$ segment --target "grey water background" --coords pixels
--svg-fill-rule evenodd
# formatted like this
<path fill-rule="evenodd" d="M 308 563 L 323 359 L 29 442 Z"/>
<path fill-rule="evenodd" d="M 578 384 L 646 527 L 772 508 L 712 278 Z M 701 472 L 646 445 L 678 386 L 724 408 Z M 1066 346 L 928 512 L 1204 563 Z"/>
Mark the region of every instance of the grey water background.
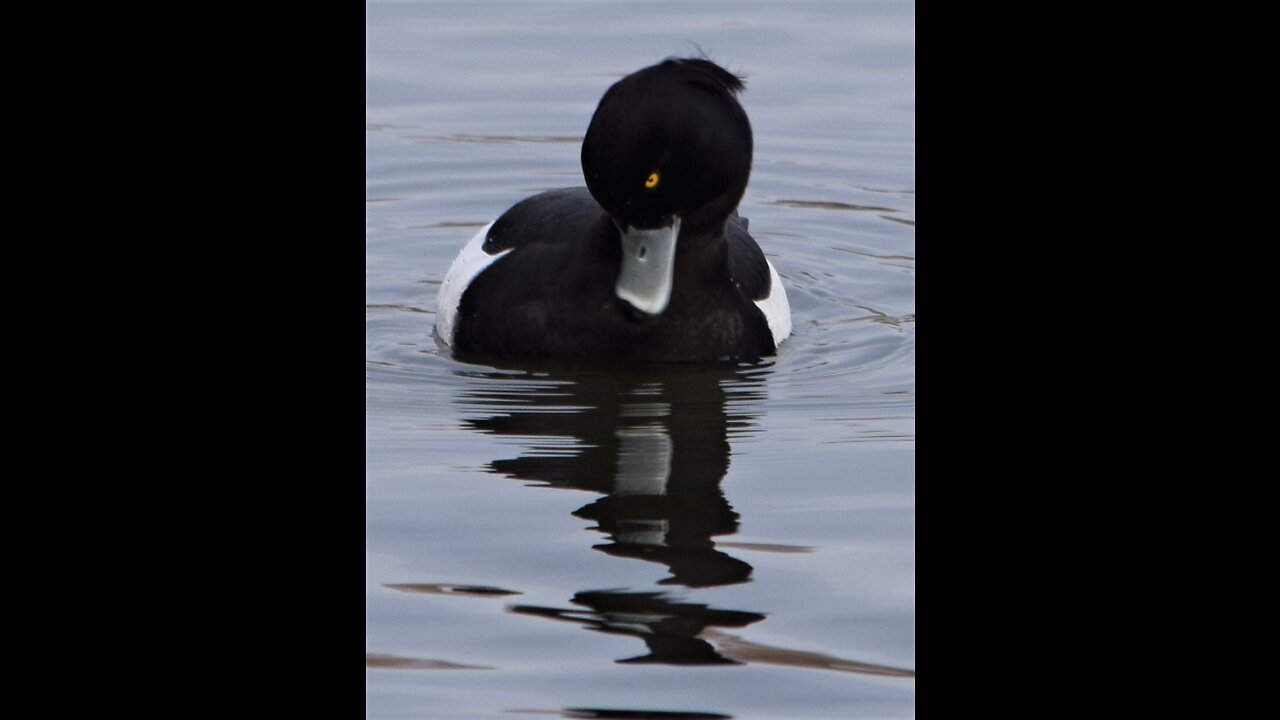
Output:
<path fill-rule="evenodd" d="M 366 713 L 369 718 L 570 717 L 903 718 L 915 713 L 915 461 L 914 4 L 910 2 L 445 2 L 366 2 Z M 543 189 L 580 185 L 579 143 L 597 102 L 612 81 L 665 57 L 701 52 L 747 78 L 742 101 L 755 131 L 754 171 L 740 210 L 788 288 L 795 330 L 776 358 L 740 367 L 574 373 L 459 363 L 433 337 L 436 292 L 454 254 L 474 232 L 519 199 Z"/>

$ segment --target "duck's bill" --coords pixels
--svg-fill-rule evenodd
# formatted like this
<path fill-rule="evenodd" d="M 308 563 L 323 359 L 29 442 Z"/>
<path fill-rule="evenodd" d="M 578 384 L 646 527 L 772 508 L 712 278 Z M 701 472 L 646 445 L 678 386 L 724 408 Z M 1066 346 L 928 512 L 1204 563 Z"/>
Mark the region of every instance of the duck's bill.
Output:
<path fill-rule="evenodd" d="M 621 230 L 622 264 L 616 287 L 616 295 L 641 312 L 651 315 L 662 314 L 669 302 L 672 288 L 677 238 L 679 234 L 680 221 L 677 217 L 670 226 L 642 230 L 628 227 Z"/>

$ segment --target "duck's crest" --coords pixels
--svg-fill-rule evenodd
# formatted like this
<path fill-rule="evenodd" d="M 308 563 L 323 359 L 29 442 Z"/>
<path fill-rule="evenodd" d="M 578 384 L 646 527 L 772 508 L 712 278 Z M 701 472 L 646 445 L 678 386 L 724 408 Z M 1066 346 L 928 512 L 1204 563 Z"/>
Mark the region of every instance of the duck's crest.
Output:
<path fill-rule="evenodd" d="M 729 72 L 709 59 L 702 57 L 696 57 L 681 58 L 673 57 L 667 59 L 664 63 L 677 64 L 692 71 L 703 80 L 709 80 L 733 94 L 740 94 L 745 88 L 744 78 Z"/>

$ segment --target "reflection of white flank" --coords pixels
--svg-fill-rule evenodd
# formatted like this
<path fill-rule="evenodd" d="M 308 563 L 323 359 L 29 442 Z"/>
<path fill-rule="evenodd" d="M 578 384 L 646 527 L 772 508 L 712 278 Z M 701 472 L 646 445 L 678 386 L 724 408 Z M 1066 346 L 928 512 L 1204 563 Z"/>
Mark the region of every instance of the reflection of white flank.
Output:
<path fill-rule="evenodd" d="M 619 442 L 615 483 L 613 494 L 622 496 L 635 495 L 665 495 L 667 484 L 671 472 L 672 442 L 664 426 L 656 423 L 649 423 L 642 425 L 621 427 L 616 431 Z"/>

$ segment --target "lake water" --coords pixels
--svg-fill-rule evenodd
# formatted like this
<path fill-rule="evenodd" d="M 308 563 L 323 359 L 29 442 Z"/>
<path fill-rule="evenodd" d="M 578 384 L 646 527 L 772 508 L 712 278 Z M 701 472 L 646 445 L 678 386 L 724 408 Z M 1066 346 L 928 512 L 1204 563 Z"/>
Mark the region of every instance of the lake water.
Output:
<path fill-rule="evenodd" d="M 915 715 L 915 301 L 914 6 L 912 2 L 674 3 L 370 2 L 366 4 L 366 705 L 369 718 L 574 717 L 629 718 L 907 718 Z M 776 358 L 740 367 L 573 373 L 463 363 L 450 357 L 433 338 L 436 292 L 453 256 L 474 232 L 519 199 L 544 189 L 580 185 L 579 144 L 599 97 L 615 79 L 666 57 L 700 52 L 747 77 L 742 99 L 757 139 L 753 172 L 740 211 L 787 286 L 795 329 Z"/>

